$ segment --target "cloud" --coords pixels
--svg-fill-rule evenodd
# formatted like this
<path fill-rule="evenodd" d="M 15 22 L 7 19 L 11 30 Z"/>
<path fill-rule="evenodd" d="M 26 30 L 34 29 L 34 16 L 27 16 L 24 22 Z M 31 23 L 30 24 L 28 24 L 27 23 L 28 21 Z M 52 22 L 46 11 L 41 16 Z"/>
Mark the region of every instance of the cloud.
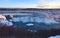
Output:
<path fill-rule="evenodd" d="M 60 2 L 55 2 L 60 0 L 50 0 L 49 2 L 45 0 L 39 0 L 39 2 L 37 6 L 35 7 L 42 8 L 60 8 Z"/>

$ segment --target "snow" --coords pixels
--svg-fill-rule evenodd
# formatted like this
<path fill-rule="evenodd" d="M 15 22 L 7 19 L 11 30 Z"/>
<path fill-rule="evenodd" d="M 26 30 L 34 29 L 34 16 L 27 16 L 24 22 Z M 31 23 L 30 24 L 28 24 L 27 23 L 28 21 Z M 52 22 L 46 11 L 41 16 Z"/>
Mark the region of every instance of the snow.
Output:
<path fill-rule="evenodd" d="M 27 22 L 42 22 L 48 24 L 55 23 L 59 23 L 57 22 L 53 19 L 44 18 L 34 17 L 36 18 L 28 17 L 20 17 L 22 18 L 18 17 L 14 17 L 9 21 L 20 22 L 20 21 Z M 14 24 L 11 22 L 7 21 L 5 16 L 1 15 L 0 16 L 0 23 L 5 25 L 8 26 L 12 26 Z M 33 26 L 35 24 L 29 23 L 25 25 L 29 26 Z"/>
<path fill-rule="evenodd" d="M 5 26 L 12 26 L 14 24 L 11 22 L 6 23 L 7 25 Z"/>
<path fill-rule="evenodd" d="M 16 18 L 15 16 L 12 20 L 12 21 L 17 22 L 21 21 L 26 22 L 39 22 L 48 24 L 55 23 L 59 23 L 57 22 L 53 19 L 43 18 L 35 17 L 35 18 L 23 17 L 19 18 L 19 17 Z"/>
<path fill-rule="evenodd" d="M 33 26 L 35 24 L 30 23 L 25 25 L 29 26 Z"/>
<path fill-rule="evenodd" d="M 33 32 L 37 32 L 37 30 L 33 30 L 29 29 L 27 31 Z"/>
<path fill-rule="evenodd" d="M 53 23 L 59 23 L 57 22 L 53 19 L 45 19 L 45 21 L 44 22 L 48 24 Z"/>
<path fill-rule="evenodd" d="M 1 18 L 6 19 L 6 17 L 2 15 L 0 15 L 0 20 Z"/>
<path fill-rule="evenodd" d="M 43 18 L 36 17 L 35 20 L 35 22 L 42 22 L 43 23 L 45 19 Z"/>
<path fill-rule="evenodd" d="M 29 20 L 32 18 L 28 17 L 21 17 L 20 20 L 24 22 L 28 22 L 32 20 Z"/>
<path fill-rule="evenodd" d="M 6 20 L 1 20 L 0 23 L 1 24 L 8 26 L 12 26 L 13 24 L 13 23 Z"/>
<path fill-rule="evenodd" d="M 60 35 L 58 35 L 49 37 L 47 38 L 60 38 Z"/>
<path fill-rule="evenodd" d="M 20 20 L 20 18 L 14 17 L 12 20 L 12 21 L 17 22 L 21 21 Z"/>
<path fill-rule="evenodd" d="M 8 21 L 7 19 L 6 21 L 6 17 L 2 15 L 0 15 L 0 24 L 7 26 L 12 26 L 13 24 L 13 23 Z"/>

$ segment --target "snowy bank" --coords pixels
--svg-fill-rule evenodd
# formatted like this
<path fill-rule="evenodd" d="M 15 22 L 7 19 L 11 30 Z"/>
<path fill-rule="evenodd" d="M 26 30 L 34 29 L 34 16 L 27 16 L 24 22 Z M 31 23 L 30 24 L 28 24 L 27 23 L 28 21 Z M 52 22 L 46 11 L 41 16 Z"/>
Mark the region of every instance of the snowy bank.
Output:
<path fill-rule="evenodd" d="M 13 23 L 8 21 L 7 19 L 6 21 L 6 17 L 2 15 L 0 15 L 0 25 L 1 23 L 0 27 L 1 25 L 8 26 L 12 26 L 13 24 Z"/>

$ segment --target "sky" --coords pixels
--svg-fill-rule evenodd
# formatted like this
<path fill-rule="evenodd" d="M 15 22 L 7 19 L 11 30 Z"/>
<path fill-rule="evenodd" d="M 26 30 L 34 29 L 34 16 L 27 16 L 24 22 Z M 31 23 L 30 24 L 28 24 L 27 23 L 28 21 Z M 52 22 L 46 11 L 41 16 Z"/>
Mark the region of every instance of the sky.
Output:
<path fill-rule="evenodd" d="M 0 8 L 60 8 L 60 0 L 0 0 Z"/>

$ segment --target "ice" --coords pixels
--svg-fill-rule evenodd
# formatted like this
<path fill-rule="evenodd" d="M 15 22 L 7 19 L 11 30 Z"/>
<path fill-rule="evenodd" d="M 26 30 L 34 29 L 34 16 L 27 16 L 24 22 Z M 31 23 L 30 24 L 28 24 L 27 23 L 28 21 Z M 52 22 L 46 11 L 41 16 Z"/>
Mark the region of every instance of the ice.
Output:
<path fill-rule="evenodd" d="M 37 32 L 37 30 L 33 30 L 29 29 L 27 31 L 33 32 Z"/>
<path fill-rule="evenodd" d="M 6 17 L 2 15 L 0 15 L 0 24 L 4 25 L 7 26 L 12 26 L 13 24 L 13 23 L 8 21 L 7 19 L 6 21 Z M 0 25 L 0 26 L 1 26 L 2 25 Z"/>
<path fill-rule="evenodd" d="M 21 21 L 20 20 L 20 18 L 14 17 L 12 20 L 12 21 L 17 22 Z"/>
<path fill-rule="evenodd" d="M 0 20 L 0 24 L 2 24 L 6 26 L 12 26 L 13 24 L 13 23 L 6 20 L 2 20 L 1 22 Z"/>
<path fill-rule="evenodd" d="M 47 38 L 60 38 L 60 35 L 58 35 L 49 37 Z"/>
<path fill-rule="evenodd" d="M 44 20 L 46 19 L 37 17 L 35 18 L 35 22 L 39 22 L 44 23 Z"/>
<path fill-rule="evenodd" d="M 29 22 L 31 20 L 30 17 L 21 17 L 20 20 L 24 22 Z"/>
<path fill-rule="evenodd" d="M 14 24 L 12 22 L 8 22 L 6 26 L 12 26 Z"/>
<path fill-rule="evenodd" d="M 35 24 L 30 23 L 25 25 L 29 26 L 33 26 Z"/>
<path fill-rule="evenodd" d="M 0 16 L 0 20 L 3 20 L 1 19 L 5 20 L 7 18 L 5 16 L 1 15 Z"/>
<path fill-rule="evenodd" d="M 57 22 L 53 19 L 45 19 L 45 21 L 44 22 L 48 24 L 53 23 L 59 23 Z"/>
<path fill-rule="evenodd" d="M 49 24 L 54 23 L 59 23 L 57 22 L 53 19 L 44 18 L 34 17 L 36 18 L 32 17 L 20 17 L 22 18 L 16 17 L 18 18 L 14 17 L 12 20 L 12 21 L 17 22 L 21 21 L 24 22 L 40 22 Z"/>

